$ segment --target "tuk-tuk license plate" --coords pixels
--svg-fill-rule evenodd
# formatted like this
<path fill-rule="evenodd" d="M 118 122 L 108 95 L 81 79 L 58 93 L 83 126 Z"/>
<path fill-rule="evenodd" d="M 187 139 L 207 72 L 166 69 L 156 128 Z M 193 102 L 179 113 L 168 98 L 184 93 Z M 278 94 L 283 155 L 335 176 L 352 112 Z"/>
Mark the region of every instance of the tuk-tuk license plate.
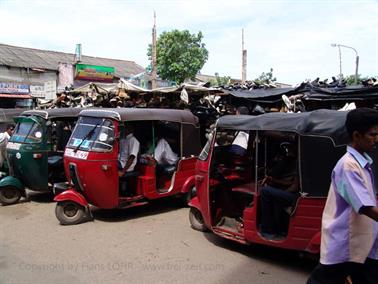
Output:
<path fill-rule="evenodd" d="M 6 148 L 8 149 L 15 150 L 19 150 L 21 146 L 21 145 L 20 143 L 8 142 Z"/>
<path fill-rule="evenodd" d="M 73 149 L 67 148 L 66 148 L 65 152 L 65 156 L 77 158 L 86 160 L 88 156 L 88 154 L 89 152 L 79 150 L 75 152 Z"/>

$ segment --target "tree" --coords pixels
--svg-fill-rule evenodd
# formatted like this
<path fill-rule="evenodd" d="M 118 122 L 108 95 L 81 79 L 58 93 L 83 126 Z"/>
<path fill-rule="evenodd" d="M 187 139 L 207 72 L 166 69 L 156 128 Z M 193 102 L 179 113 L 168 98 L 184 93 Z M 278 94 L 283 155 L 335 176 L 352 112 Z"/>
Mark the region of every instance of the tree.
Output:
<path fill-rule="evenodd" d="M 168 32 L 163 32 L 159 37 L 157 41 L 157 72 L 162 79 L 175 81 L 179 85 L 187 79 L 191 79 L 194 80 L 196 75 L 202 68 L 208 58 L 208 53 L 204 43 L 201 42 L 203 37 L 202 33 L 200 32 L 196 35 L 191 33 L 187 30 L 182 31 L 176 30 Z M 151 61 L 152 51 L 151 45 L 149 45 L 147 54 Z"/>
<path fill-rule="evenodd" d="M 218 72 L 216 72 L 215 75 L 215 79 L 211 79 L 210 81 L 210 85 L 216 87 L 222 86 L 230 84 L 231 80 L 231 78 L 230 76 L 226 76 L 220 77 Z"/>
<path fill-rule="evenodd" d="M 367 77 L 361 77 L 360 73 L 359 75 L 358 73 L 357 80 L 357 84 L 356 84 L 355 79 L 355 75 L 351 75 L 347 76 L 344 78 L 346 82 L 346 85 L 349 86 L 355 85 L 360 85 L 362 81 L 366 80 L 369 78 Z"/>
<path fill-rule="evenodd" d="M 257 78 L 254 81 L 261 84 L 265 83 L 268 84 L 276 81 L 277 80 L 274 76 L 273 78 L 273 68 L 270 68 L 270 71 L 266 73 L 264 72 Z"/>

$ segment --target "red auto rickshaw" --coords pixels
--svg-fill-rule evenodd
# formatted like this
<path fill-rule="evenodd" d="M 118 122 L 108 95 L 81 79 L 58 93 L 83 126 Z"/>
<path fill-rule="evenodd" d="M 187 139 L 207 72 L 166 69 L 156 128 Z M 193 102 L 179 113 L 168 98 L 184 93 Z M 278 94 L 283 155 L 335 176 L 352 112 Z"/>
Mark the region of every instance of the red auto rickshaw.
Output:
<path fill-rule="evenodd" d="M 149 200 L 175 195 L 191 195 L 194 187 L 194 176 L 196 159 L 201 150 L 200 143 L 200 131 L 197 117 L 188 111 L 164 109 L 128 108 L 104 109 L 97 110 L 82 110 L 79 119 L 67 145 L 64 156 L 64 163 L 68 184 L 55 184 L 56 200 L 56 216 L 61 224 L 71 225 L 82 222 L 90 217 L 89 203 L 103 209 L 119 208 L 127 208 L 147 204 Z M 127 124 L 133 124 L 134 135 L 140 143 L 140 149 L 135 170 L 125 178 L 118 176 L 118 158 L 120 146 L 120 139 Z M 155 147 L 157 132 L 162 128 L 172 149 L 178 156 L 178 164 L 160 167 L 158 172 L 156 163 L 143 154 Z M 127 196 L 122 189 L 126 186 L 129 190 Z"/>
<path fill-rule="evenodd" d="M 244 244 L 258 243 L 265 245 L 307 252 L 315 254 L 319 253 L 320 248 L 321 219 L 330 183 L 332 170 L 339 158 L 346 152 L 347 136 L 344 125 L 347 112 L 343 112 L 327 110 L 318 110 L 313 112 L 299 113 L 271 113 L 258 116 L 224 116 L 217 121 L 216 128 L 207 144 L 200 155 L 196 167 L 195 185 L 197 195 L 189 202 L 190 210 L 189 218 L 192 228 L 201 231 L 210 231 L 222 237 Z M 279 150 L 281 145 L 288 142 L 296 144 L 296 159 L 300 192 L 292 205 L 282 209 L 282 223 L 286 229 L 285 235 L 280 238 L 272 239 L 265 237 L 260 228 L 262 215 L 260 193 L 266 172 L 273 159 L 274 152 Z M 248 132 L 249 136 L 248 147 L 246 156 L 242 158 L 228 155 L 230 144 L 239 131 Z M 372 153 L 372 157 L 377 157 L 377 153 Z"/>

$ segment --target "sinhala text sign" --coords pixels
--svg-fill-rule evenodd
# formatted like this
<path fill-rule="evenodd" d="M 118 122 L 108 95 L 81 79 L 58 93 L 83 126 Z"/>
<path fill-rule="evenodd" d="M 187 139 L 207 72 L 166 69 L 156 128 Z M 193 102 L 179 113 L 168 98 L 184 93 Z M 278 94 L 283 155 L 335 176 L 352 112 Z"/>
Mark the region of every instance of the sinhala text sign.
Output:
<path fill-rule="evenodd" d="M 75 79 L 80 80 L 102 81 L 105 82 L 112 82 L 115 70 L 115 68 L 113 67 L 100 66 L 84 64 L 76 64 L 76 74 Z"/>

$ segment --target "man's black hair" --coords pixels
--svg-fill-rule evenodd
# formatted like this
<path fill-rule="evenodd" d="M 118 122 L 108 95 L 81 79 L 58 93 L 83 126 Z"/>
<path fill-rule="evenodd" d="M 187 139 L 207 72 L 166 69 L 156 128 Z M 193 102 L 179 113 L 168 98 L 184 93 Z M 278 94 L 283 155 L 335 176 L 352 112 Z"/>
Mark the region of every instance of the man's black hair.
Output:
<path fill-rule="evenodd" d="M 378 125 L 378 111 L 374 109 L 368 108 L 356 108 L 358 109 L 351 110 L 347 115 L 345 124 L 349 137 L 352 138 L 353 132 L 356 131 L 362 134 L 365 134 L 368 130 L 377 125 Z"/>
<path fill-rule="evenodd" d="M 15 125 L 13 124 L 8 124 L 6 128 L 6 130 L 10 130 L 9 129 L 13 130 L 15 127 Z"/>

